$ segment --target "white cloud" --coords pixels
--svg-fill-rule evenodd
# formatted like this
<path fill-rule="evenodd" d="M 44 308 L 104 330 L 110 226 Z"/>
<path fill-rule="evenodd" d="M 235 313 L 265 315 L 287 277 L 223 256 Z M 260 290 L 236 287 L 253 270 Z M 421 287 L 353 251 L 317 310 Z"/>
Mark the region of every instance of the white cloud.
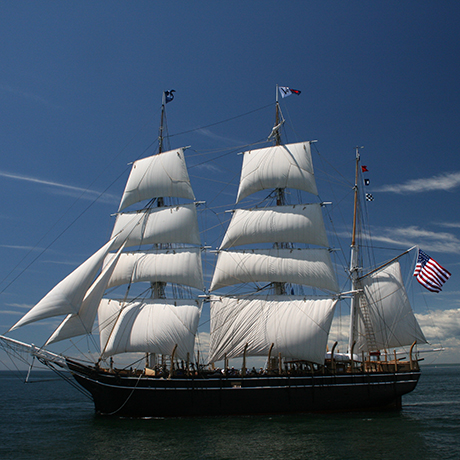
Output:
<path fill-rule="evenodd" d="M 24 314 L 17 311 L 11 310 L 2 310 L 2 316 L 3 314 L 8 315 L 12 315 L 16 316 Z M 11 324 L 7 327 L 11 327 L 12 326 Z"/>
<path fill-rule="evenodd" d="M 28 176 L 0 171 L 0 176 L 12 179 L 49 186 L 59 190 L 61 194 L 85 199 L 93 201 L 97 199 L 102 202 L 109 203 L 118 203 L 119 197 L 105 193 L 102 196 L 100 192 L 56 182 L 50 181 Z"/>
<path fill-rule="evenodd" d="M 6 248 L 9 249 L 15 249 L 31 251 L 43 251 L 43 248 L 37 247 L 28 246 L 20 245 L 13 245 L 1 244 L 0 247 Z"/>
<path fill-rule="evenodd" d="M 9 85 L 3 84 L 0 83 L 0 91 L 15 95 L 25 99 L 29 99 L 47 106 L 52 106 L 49 101 L 48 101 L 42 97 L 22 90 L 18 88 L 13 87 Z"/>
<path fill-rule="evenodd" d="M 431 343 L 443 342 L 447 340 L 451 341 L 460 342 L 460 309 L 451 309 L 447 310 L 436 310 L 426 314 L 416 314 L 416 317 L 428 341 Z"/>
<path fill-rule="evenodd" d="M 414 179 L 402 184 L 389 185 L 385 185 L 375 190 L 377 192 L 388 192 L 401 194 L 406 193 L 416 193 L 432 191 L 450 191 L 460 186 L 460 172 L 451 172 L 449 173 L 444 173 L 428 178 Z"/>
<path fill-rule="evenodd" d="M 460 337 L 460 309 L 450 309 L 448 310 L 435 310 L 426 314 L 417 314 L 415 315 L 429 343 L 434 347 L 441 347 L 445 350 L 438 355 L 424 354 L 425 362 L 430 363 L 435 359 L 441 362 L 459 363 Z"/>
<path fill-rule="evenodd" d="M 22 309 L 30 310 L 33 306 L 34 305 L 28 304 L 23 304 L 13 303 L 9 303 L 11 304 L 7 304 L 7 306 L 12 307 L 16 307 Z M 4 311 L 1 313 L 5 313 Z M 16 311 L 15 313 L 17 313 Z"/>
<path fill-rule="evenodd" d="M 214 133 L 210 130 L 206 128 L 202 128 L 197 130 L 197 133 L 205 137 L 222 142 L 226 142 L 235 145 L 239 145 L 242 143 L 236 140 L 236 139 L 224 136 L 219 135 Z"/>
<path fill-rule="evenodd" d="M 460 239 L 455 235 L 451 233 L 426 230 L 417 226 L 411 226 L 409 227 L 381 227 L 372 229 L 372 240 L 405 248 L 417 245 L 427 247 L 429 247 L 432 252 L 460 254 Z"/>
<path fill-rule="evenodd" d="M 460 222 L 442 222 L 437 225 L 439 225 L 448 228 L 460 228 Z"/>
<path fill-rule="evenodd" d="M 190 169 L 195 168 L 198 170 L 202 170 L 213 173 L 218 173 L 223 172 L 221 168 L 208 162 L 204 163 L 202 163 L 192 167 L 190 167 Z M 199 176 L 195 176 L 189 175 L 192 177 L 197 177 Z M 216 181 L 214 182 L 222 182 L 220 181 L 214 180 Z M 210 179 L 207 176 L 206 179 Z M 202 179 L 201 177 L 198 178 Z"/>

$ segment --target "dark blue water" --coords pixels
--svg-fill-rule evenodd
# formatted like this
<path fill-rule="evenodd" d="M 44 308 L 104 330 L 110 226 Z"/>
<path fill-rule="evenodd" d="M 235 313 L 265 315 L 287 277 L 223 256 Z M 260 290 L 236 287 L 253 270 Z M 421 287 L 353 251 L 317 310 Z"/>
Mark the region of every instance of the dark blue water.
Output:
<path fill-rule="evenodd" d="M 421 380 L 415 391 L 405 397 L 403 411 L 388 413 L 362 413 L 331 415 L 308 415 L 296 416 L 134 420 L 130 419 L 108 419 L 95 416 L 92 402 L 62 380 L 23 384 L 14 373 L 0 371 L 0 459 L 173 459 L 177 460 L 196 459 L 286 459 L 333 460 L 354 459 L 361 460 L 396 459 L 409 460 L 460 459 L 460 366 L 423 367 Z M 55 377 L 49 373 L 35 373 L 34 379 Z"/>

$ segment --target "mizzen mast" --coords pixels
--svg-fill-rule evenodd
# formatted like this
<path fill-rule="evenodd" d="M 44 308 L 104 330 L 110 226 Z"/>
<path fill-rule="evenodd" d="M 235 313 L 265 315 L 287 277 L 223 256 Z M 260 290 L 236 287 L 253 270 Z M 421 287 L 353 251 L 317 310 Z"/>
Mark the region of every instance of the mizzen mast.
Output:
<path fill-rule="evenodd" d="M 351 247 L 350 273 L 352 282 L 352 295 L 350 307 L 350 323 L 349 340 L 348 349 L 351 354 L 355 340 L 357 327 L 357 314 L 356 316 L 357 305 L 359 301 L 358 290 L 359 267 L 358 260 L 358 256 L 359 252 L 357 242 L 356 244 L 357 222 L 358 200 L 358 195 L 359 189 L 358 185 L 359 171 L 359 162 L 360 160 L 359 147 L 356 147 L 355 166 L 355 183 L 353 188 L 354 190 L 354 202 L 353 225 Z"/>

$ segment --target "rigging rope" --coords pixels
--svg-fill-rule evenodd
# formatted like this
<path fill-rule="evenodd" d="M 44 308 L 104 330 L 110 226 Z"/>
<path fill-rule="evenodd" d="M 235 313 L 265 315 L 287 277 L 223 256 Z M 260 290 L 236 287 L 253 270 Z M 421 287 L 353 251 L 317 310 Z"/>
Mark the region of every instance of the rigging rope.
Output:
<path fill-rule="evenodd" d="M 270 103 L 270 104 L 236 116 L 228 118 L 224 120 L 220 121 L 207 125 L 197 128 L 192 129 L 178 133 L 170 135 L 169 137 L 173 137 L 204 129 L 211 127 L 231 121 L 251 114 L 265 109 L 274 105 L 274 103 Z"/>
<path fill-rule="evenodd" d="M 114 162 L 128 147 L 139 134 L 153 119 L 149 119 L 131 138 L 121 150 L 109 161 L 107 165 L 101 172 L 77 198 L 71 205 L 57 220 L 50 228 L 16 265 L 0 282 L 0 284 L 4 283 L 24 261 L 38 246 L 63 219 L 99 179 Z M 121 174 L 120 174 L 82 211 L 44 248 L 0 291 L 0 296 L 19 278 L 58 240 L 108 191 L 125 173 L 130 168 L 125 168 Z M 272 106 L 272 103 L 245 113 L 210 124 L 189 130 L 166 136 L 169 138 L 174 137 L 200 130 L 228 122 L 251 114 L 265 109 Z M 159 140 L 157 139 L 148 145 L 137 158 L 138 159 Z M 195 165 L 199 166 L 211 160 Z M 229 153 L 222 155 L 223 156 L 228 155 Z M 221 157 L 216 157 L 215 160 Z"/>

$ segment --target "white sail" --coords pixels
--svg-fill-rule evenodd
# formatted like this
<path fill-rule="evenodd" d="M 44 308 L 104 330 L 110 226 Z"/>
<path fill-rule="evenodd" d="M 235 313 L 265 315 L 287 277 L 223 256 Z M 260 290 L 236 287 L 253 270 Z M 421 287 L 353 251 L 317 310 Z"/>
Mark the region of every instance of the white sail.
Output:
<path fill-rule="evenodd" d="M 235 210 L 220 249 L 225 249 L 241 245 L 271 242 L 293 242 L 317 245 L 328 247 L 328 242 L 320 204 L 301 204 L 299 205 L 289 205 L 245 210 L 241 209 Z"/>
<path fill-rule="evenodd" d="M 118 300 L 103 298 L 100 303 L 97 314 L 98 318 L 99 337 L 100 343 L 100 349 L 101 353 L 104 353 L 107 344 L 112 334 L 113 329 L 118 318 L 121 312 L 122 307 L 126 304 Z"/>
<path fill-rule="evenodd" d="M 45 344 L 46 345 L 74 337 L 91 333 L 97 313 L 98 308 L 103 295 L 107 287 L 108 282 L 119 259 L 120 254 L 124 247 L 123 245 L 114 258 L 104 268 L 101 273 L 88 291 L 81 305 L 77 314 L 69 314 L 59 326 Z"/>
<path fill-rule="evenodd" d="M 156 197 L 172 197 L 185 198 L 195 200 L 184 158 L 183 149 L 177 149 L 152 156 L 139 160 L 134 163 L 123 194 L 119 208 L 119 211 L 135 203 Z"/>
<path fill-rule="evenodd" d="M 309 141 L 295 144 L 279 145 L 245 152 L 244 156 L 237 202 L 254 193 L 265 189 L 286 188 L 292 188 L 309 192 L 318 195 L 311 156 L 311 149 Z"/>
<path fill-rule="evenodd" d="M 242 356 L 247 343 L 247 356 L 267 356 L 273 343 L 272 356 L 277 356 L 280 352 L 285 358 L 306 360 L 317 363 L 323 363 L 326 350 L 327 340 L 337 300 L 330 299 L 308 299 L 299 296 L 235 297 L 220 297 L 213 295 L 211 299 L 211 325 L 210 362 Z"/>
<path fill-rule="evenodd" d="M 112 247 L 114 240 L 111 240 L 100 249 L 58 284 L 24 316 L 9 330 L 13 330 L 21 326 L 46 318 L 62 315 L 73 314 L 77 313 L 86 294 L 89 288 L 93 282 L 106 256 Z"/>
<path fill-rule="evenodd" d="M 305 285 L 328 291 L 339 292 L 338 285 L 333 268 L 329 250 L 324 248 L 314 249 L 277 249 L 263 249 L 248 251 L 220 251 L 210 289 L 212 291 L 223 287 L 241 283 L 262 282 L 283 282 Z"/>
<path fill-rule="evenodd" d="M 403 282 L 399 262 L 396 261 L 376 271 L 365 277 L 360 281 L 364 292 L 365 301 L 360 301 L 358 328 L 357 350 L 372 351 L 376 349 L 385 349 L 410 345 L 415 341 L 426 344 L 426 340 L 414 315 Z"/>
<path fill-rule="evenodd" d="M 116 221 L 112 232 L 112 236 L 119 236 L 118 240 L 121 244 L 126 240 L 126 247 L 150 244 L 179 243 L 200 245 L 200 240 L 196 208 L 195 204 L 188 204 L 176 206 L 156 208 L 134 212 L 121 213 L 117 215 Z"/>
<path fill-rule="evenodd" d="M 201 255 L 200 248 L 184 248 L 144 251 L 122 253 L 107 286 L 108 288 L 124 284 L 140 282 L 161 282 L 181 284 L 203 290 L 204 285 L 201 262 Z M 108 256 L 105 263 L 109 263 L 114 254 Z"/>
<path fill-rule="evenodd" d="M 145 352 L 165 354 L 171 355 L 177 343 L 175 356 L 179 359 L 193 358 L 194 344 L 201 308 L 197 301 L 190 300 L 176 300 L 154 299 L 135 301 L 124 306 L 122 301 L 104 299 L 99 308 L 99 323 L 103 329 L 115 322 L 112 332 L 100 331 L 102 358 L 125 352 Z"/>

